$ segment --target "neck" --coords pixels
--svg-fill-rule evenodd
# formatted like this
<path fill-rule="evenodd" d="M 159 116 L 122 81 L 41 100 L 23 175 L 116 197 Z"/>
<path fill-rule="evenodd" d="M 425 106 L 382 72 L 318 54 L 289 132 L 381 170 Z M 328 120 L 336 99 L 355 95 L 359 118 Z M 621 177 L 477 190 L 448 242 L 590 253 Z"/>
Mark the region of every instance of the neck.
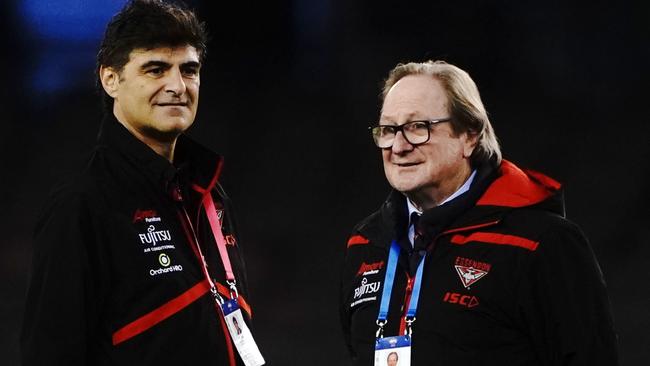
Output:
<path fill-rule="evenodd" d="M 411 192 L 405 192 L 405 194 L 417 209 L 422 212 L 437 206 L 446 199 L 456 192 L 467 180 L 471 174 L 472 170 L 470 165 L 468 162 L 451 177 L 443 182 L 438 183 L 427 188 Z"/>
<path fill-rule="evenodd" d="M 173 164 L 176 139 L 169 143 L 163 143 L 153 140 L 149 139 L 149 141 L 146 139 L 139 139 L 146 144 L 159 155 L 166 159 Z"/>
<path fill-rule="evenodd" d="M 139 140 L 146 144 L 150 148 L 156 153 L 161 156 L 167 160 L 171 163 L 173 163 L 174 157 L 175 146 L 178 136 L 174 137 L 171 141 L 165 141 L 161 139 L 157 139 L 144 134 L 127 123 L 121 122 L 118 117 L 118 121 L 133 135 Z"/>

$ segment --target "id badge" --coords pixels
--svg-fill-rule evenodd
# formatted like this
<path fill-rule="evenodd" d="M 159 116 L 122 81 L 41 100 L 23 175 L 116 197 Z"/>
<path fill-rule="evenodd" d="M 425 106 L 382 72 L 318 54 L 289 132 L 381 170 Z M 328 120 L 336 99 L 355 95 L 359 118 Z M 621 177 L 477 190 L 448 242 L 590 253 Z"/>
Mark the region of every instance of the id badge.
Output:
<path fill-rule="evenodd" d="M 246 366 L 260 366 L 266 364 L 251 333 L 244 320 L 240 309 L 236 299 L 232 299 L 225 302 L 221 305 L 227 327 L 234 344 L 241 358 Z"/>
<path fill-rule="evenodd" d="M 411 366 L 411 337 L 406 335 L 402 336 L 397 336 L 380 338 L 376 340 L 375 353 L 375 366 Z"/>

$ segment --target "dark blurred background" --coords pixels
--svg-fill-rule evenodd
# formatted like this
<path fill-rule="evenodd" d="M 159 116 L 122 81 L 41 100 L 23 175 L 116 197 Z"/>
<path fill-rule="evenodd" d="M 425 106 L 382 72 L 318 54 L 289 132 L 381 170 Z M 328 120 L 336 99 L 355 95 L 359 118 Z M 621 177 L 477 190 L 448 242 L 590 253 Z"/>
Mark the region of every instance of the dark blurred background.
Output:
<path fill-rule="evenodd" d="M 338 274 L 347 235 L 355 223 L 379 206 L 388 193 L 379 155 L 366 129 L 378 116 L 380 84 L 388 71 L 399 62 L 442 58 L 468 71 L 477 82 L 507 159 L 548 174 L 565 183 L 568 217 L 579 224 L 590 239 L 608 283 L 624 366 L 650 363 L 647 331 L 650 326 L 649 167 L 650 150 L 649 97 L 650 6 L 644 1 L 633 2 L 471 1 L 443 2 L 296 0 L 292 1 L 189 2 L 207 22 L 212 38 L 202 77 L 201 100 L 197 122 L 188 134 L 226 157 L 223 183 L 236 204 L 249 271 L 257 339 L 269 365 L 343 365 L 348 363 L 337 317 Z M 123 1 L 81 0 L 17 0 L 1 2 L 0 47 L 3 51 L 1 80 L 0 182 L 1 232 L 0 279 L 0 365 L 18 365 L 18 338 L 32 252 L 31 237 L 35 217 L 52 184 L 80 169 L 92 149 L 102 112 L 94 84 L 94 57 L 104 26 Z"/>

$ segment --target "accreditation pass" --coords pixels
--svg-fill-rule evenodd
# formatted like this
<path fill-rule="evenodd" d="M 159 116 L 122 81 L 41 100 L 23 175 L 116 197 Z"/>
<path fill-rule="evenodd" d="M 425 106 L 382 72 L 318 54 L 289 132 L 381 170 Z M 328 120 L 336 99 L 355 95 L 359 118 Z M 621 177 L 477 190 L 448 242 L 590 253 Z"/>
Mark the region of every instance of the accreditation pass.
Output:
<path fill-rule="evenodd" d="M 231 337 L 240 356 L 246 366 L 260 366 L 265 364 L 265 361 L 261 354 L 249 329 L 243 318 L 242 314 L 236 299 L 236 298 L 225 302 L 223 305 L 221 305 L 225 321 Z"/>

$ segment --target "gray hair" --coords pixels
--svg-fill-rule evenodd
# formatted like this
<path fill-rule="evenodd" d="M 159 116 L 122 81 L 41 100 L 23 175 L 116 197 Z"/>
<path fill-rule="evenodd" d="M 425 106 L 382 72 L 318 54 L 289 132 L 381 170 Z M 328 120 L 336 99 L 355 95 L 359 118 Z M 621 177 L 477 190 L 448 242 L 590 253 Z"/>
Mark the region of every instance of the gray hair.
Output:
<path fill-rule="evenodd" d="M 442 61 L 429 61 L 420 63 L 412 62 L 398 65 L 390 71 L 389 75 L 384 84 L 382 95 L 382 101 L 391 88 L 402 78 L 409 75 L 429 75 L 439 80 L 445 89 L 450 105 L 451 123 L 453 130 L 456 134 L 466 132 L 478 136 L 477 145 L 472 154 L 471 159 L 472 164 L 476 166 L 491 159 L 496 159 L 497 164 L 501 163 L 502 156 L 499 144 L 492 126 L 489 120 L 476 85 L 467 72 L 455 66 Z"/>

